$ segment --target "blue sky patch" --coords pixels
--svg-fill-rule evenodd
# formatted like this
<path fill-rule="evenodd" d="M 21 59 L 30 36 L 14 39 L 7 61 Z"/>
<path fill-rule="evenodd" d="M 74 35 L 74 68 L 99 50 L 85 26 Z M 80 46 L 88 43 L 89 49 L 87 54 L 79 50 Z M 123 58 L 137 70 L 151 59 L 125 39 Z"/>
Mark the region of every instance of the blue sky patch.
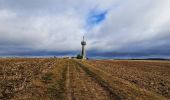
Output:
<path fill-rule="evenodd" d="M 107 11 L 93 11 L 91 12 L 90 12 L 87 18 L 87 24 L 88 26 L 92 26 L 100 24 L 101 22 L 105 20 L 107 13 Z"/>

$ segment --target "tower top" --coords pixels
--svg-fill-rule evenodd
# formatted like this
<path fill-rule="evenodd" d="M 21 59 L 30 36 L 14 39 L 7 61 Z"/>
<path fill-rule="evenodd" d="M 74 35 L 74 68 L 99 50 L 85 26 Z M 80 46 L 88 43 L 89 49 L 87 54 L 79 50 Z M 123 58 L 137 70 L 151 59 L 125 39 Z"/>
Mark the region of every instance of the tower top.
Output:
<path fill-rule="evenodd" d="M 84 39 L 84 35 L 83 37 L 83 41 L 81 43 L 82 45 L 86 45 L 86 41 Z"/>

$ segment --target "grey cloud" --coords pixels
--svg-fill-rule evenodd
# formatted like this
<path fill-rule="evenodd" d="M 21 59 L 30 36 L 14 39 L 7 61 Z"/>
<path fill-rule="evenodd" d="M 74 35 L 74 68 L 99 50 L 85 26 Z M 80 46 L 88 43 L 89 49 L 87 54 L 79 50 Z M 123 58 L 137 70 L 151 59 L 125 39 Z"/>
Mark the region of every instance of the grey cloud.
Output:
<path fill-rule="evenodd" d="M 5 54 L 12 54 L 21 52 L 23 54 L 37 53 L 38 51 L 42 53 L 48 52 L 56 52 L 50 54 L 54 54 L 57 52 L 73 52 L 81 50 L 80 43 L 83 35 L 85 35 L 87 42 L 87 49 L 92 56 L 93 51 L 106 52 L 114 52 L 121 52 L 129 54 L 141 55 L 149 52 L 150 54 L 169 55 L 167 52 L 170 48 L 169 44 L 170 40 L 170 13 L 169 15 L 170 7 L 170 0 L 159 1 L 161 0 L 144 0 L 140 1 L 130 0 L 119 0 L 121 1 L 113 0 L 101 0 L 97 2 L 93 0 L 82 0 L 84 1 L 76 0 L 21 0 L 0 0 L 0 51 L 1 49 L 0 55 Z M 89 12 L 93 11 L 95 9 L 98 11 L 107 11 L 106 18 L 99 24 L 92 26 L 89 31 L 86 28 L 87 23 L 86 20 L 88 17 Z M 120 55 L 120 53 L 116 53 Z"/>

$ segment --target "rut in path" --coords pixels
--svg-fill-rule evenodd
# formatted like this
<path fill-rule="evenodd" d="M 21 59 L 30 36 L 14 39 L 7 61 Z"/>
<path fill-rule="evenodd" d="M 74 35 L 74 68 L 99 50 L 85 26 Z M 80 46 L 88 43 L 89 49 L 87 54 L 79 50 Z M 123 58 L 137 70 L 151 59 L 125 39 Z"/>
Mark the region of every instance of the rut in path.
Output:
<path fill-rule="evenodd" d="M 68 93 L 68 97 L 70 95 L 72 97 L 69 97 L 71 100 L 77 99 L 75 100 L 114 100 L 114 98 L 112 98 L 107 90 L 106 90 L 98 83 L 88 75 L 87 74 L 79 65 L 80 64 L 78 64 L 73 61 L 69 64 L 69 66 L 70 86 L 70 92 L 72 93 Z"/>
<path fill-rule="evenodd" d="M 70 68 L 69 63 L 68 61 L 67 70 L 66 80 L 66 84 L 67 94 L 66 92 L 67 96 L 67 100 L 71 100 L 71 95 L 70 82 Z"/>

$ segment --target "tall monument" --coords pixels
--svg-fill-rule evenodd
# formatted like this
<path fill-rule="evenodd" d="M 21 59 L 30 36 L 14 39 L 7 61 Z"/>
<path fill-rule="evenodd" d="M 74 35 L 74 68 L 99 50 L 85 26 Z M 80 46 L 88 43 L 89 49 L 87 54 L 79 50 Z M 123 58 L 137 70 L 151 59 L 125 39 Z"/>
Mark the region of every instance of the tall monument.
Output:
<path fill-rule="evenodd" d="M 84 39 L 84 35 L 83 37 L 83 41 L 81 42 L 82 48 L 82 54 L 81 52 L 82 59 L 86 59 L 86 54 L 85 49 L 86 41 Z"/>

